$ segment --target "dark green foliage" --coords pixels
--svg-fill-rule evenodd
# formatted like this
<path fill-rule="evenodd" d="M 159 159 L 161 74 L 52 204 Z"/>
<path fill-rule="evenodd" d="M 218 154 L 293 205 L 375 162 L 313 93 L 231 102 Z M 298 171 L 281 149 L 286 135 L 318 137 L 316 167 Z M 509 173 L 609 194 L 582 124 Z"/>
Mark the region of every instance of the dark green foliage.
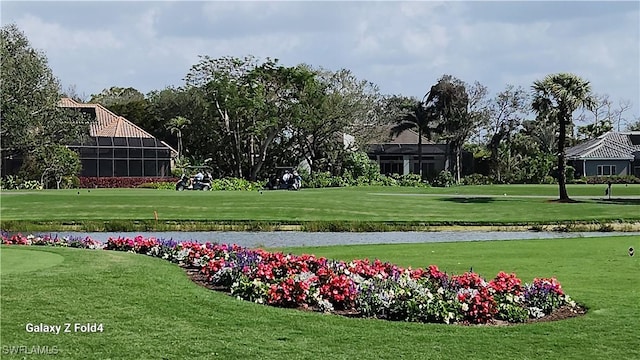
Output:
<path fill-rule="evenodd" d="M 439 187 L 447 187 L 451 186 L 455 184 L 455 180 L 453 176 L 449 171 L 445 170 L 442 170 L 435 179 L 431 182 L 432 186 Z"/>
<path fill-rule="evenodd" d="M 591 91 L 591 87 L 589 82 L 571 73 L 548 74 L 544 79 L 535 81 L 532 87 L 533 93 L 532 109 L 537 113 L 539 121 L 555 125 L 558 130 L 557 153 L 557 161 L 559 192 L 559 200 L 568 200 L 569 196 L 566 189 L 566 159 L 565 148 L 567 140 L 567 128 L 573 124 L 572 113 L 580 107 L 590 109 L 593 105 L 594 101 Z"/>
<path fill-rule="evenodd" d="M 174 184 L 173 188 L 175 188 L 175 183 L 178 181 L 178 178 L 159 178 L 137 177 L 80 177 L 80 188 L 133 188 L 138 187 L 143 184 L 154 183 L 163 183 L 168 182 Z M 148 187 L 150 185 L 147 185 L 142 188 Z"/>
<path fill-rule="evenodd" d="M 464 185 L 489 185 L 493 183 L 491 179 L 491 177 L 479 174 L 473 174 L 466 176 L 461 179 L 461 184 Z"/>
<path fill-rule="evenodd" d="M 2 59 L 0 91 L 0 113 L 2 117 L 0 132 L 2 159 L 16 157 L 25 160 L 26 167 L 21 175 L 31 180 L 47 181 L 51 179 L 54 184 L 59 183 L 63 175 L 71 175 L 77 172 L 77 162 L 73 160 L 73 155 L 59 148 L 59 144 L 70 144 L 80 140 L 88 134 L 88 119 L 73 111 L 57 107 L 61 96 L 59 82 L 54 76 L 43 53 L 33 48 L 24 34 L 15 25 L 11 24 L 2 27 L 0 31 L 0 58 Z"/>
<path fill-rule="evenodd" d="M 349 153 L 345 158 L 343 165 L 344 171 L 348 171 L 354 179 L 362 176 L 372 180 L 377 179 L 380 175 L 380 170 L 379 166 L 375 161 L 371 160 L 365 152 L 361 151 L 355 151 Z"/>
<path fill-rule="evenodd" d="M 579 184 L 606 184 L 610 182 L 613 184 L 640 184 L 640 178 L 632 175 L 627 175 L 625 176 L 602 176 L 582 177 L 578 179 L 573 180 L 572 183 Z"/>

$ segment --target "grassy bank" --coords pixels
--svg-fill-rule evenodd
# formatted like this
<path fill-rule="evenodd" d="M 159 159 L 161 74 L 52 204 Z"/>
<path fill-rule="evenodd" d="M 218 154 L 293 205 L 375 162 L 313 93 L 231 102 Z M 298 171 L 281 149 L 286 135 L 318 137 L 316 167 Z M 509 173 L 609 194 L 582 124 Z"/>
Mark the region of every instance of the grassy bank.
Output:
<path fill-rule="evenodd" d="M 348 260 L 354 258 L 375 257 L 407 266 L 423 267 L 433 263 L 449 273 L 462 273 L 471 267 L 482 275 L 493 276 L 499 271 L 516 272 L 525 282 L 537 277 L 557 277 L 568 294 L 590 308 L 586 316 L 557 322 L 501 327 L 467 327 L 446 325 L 402 323 L 357 319 L 280 309 L 244 302 L 197 286 L 189 281 L 182 270 L 168 262 L 135 254 L 55 248 L 1 247 L 0 252 L 2 268 L 0 331 L 3 346 L 55 346 L 61 359 L 183 359 L 259 359 L 345 359 L 349 358 L 472 359 L 639 359 L 637 318 L 640 314 L 638 273 L 640 269 L 640 260 L 625 253 L 629 246 L 640 247 L 640 237 L 629 237 L 523 241 L 327 247 L 287 249 L 297 253 L 310 253 Z M 64 324 L 87 323 L 103 324 L 103 331 L 94 333 L 71 332 L 59 335 L 30 333 L 25 331 L 26 323 Z M 25 262 L 10 262 L 6 259 L 31 258 L 41 269 L 25 268 Z M 23 358 L 16 356 L 3 354 L 3 358 Z"/>
<path fill-rule="evenodd" d="M 604 198 L 601 185 L 574 185 L 569 188 L 577 203 L 553 203 L 557 189 L 554 185 L 497 185 L 423 189 L 372 187 L 353 188 L 307 189 L 297 192 L 285 191 L 241 192 L 228 191 L 208 192 L 137 189 L 114 189 L 2 192 L 0 196 L 1 227 L 12 231 L 67 230 L 99 231 L 198 230 L 281 230 L 294 225 L 303 230 L 371 231 L 412 230 L 447 225 L 505 226 L 509 225 L 578 224 L 630 223 L 640 220 L 640 185 L 621 186 L 614 192 L 618 197 L 610 200 Z"/>

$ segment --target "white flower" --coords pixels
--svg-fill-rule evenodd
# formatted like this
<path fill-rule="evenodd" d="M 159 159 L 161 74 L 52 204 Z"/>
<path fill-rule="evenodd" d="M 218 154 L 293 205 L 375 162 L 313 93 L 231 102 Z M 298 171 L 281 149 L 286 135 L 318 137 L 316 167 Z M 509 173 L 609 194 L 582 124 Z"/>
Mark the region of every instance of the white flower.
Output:
<path fill-rule="evenodd" d="M 540 318 L 544 316 L 545 315 L 542 309 L 541 309 L 537 307 L 529 307 L 529 309 L 528 309 L 531 316 L 535 318 Z"/>
<path fill-rule="evenodd" d="M 468 312 L 469 307 L 467 303 L 463 303 L 461 309 L 462 307 L 462 310 L 466 312 L 467 310 Z"/>

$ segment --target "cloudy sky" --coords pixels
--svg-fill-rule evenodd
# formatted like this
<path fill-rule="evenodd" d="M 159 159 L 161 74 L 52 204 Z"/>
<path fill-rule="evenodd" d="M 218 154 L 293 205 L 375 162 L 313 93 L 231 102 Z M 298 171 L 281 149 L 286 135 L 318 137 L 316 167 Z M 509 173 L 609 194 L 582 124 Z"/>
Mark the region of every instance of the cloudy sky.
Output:
<path fill-rule="evenodd" d="M 78 94 L 89 96 L 112 86 L 133 87 L 144 93 L 183 84 L 182 80 L 201 54 L 213 57 L 250 55 L 277 58 L 286 65 L 305 63 L 334 70 L 349 68 L 361 79 L 366 79 L 378 85 L 383 93 L 422 96 L 442 74 L 451 74 L 469 83 L 479 81 L 495 93 L 511 83 L 529 88 L 533 81 L 554 72 L 571 72 L 591 81 L 594 92 L 609 95 L 615 101 L 626 99 L 634 103 L 628 117 L 640 116 L 640 1 L 559 2 L 525 1 L 505 2 L 454 1 L 450 2 L 416 1 L 407 2 L 389 1 L 364 2 L 320 1 L 197 2 L 143 1 L 48 1 L 1 1 L 1 24 L 14 23 L 27 35 L 33 46 L 44 51 L 55 74 L 65 87 L 74 86 Z"/>

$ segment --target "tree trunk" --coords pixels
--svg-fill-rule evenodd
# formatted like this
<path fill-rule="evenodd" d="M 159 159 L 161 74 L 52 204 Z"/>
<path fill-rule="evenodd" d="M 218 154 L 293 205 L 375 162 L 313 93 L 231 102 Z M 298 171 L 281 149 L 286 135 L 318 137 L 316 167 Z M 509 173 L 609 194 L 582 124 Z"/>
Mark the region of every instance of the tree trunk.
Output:
<path fill-rule="evenodd" d="M 565 113 L 562 108 L 558 115 L 559 123 L 560 128 L 559 128 L 558 151 L 558 173 L 559 195 L 559 201 L 566 201 L 570 199 L 567 192 L 566 185 L 565 162 L 566 162 L 565 155 L 565 151 L 566 131 L 567 121 Z M 567 115 L 571 117 L 571 114 Z"/>
<path fill-rule="evenodd" d="M 418 143 L 418 169 L 421 179 L 424 179 L 422 161 L 423 157 L 422 156 L 422 129 L 419 125 L 418 128 L 418 136 L 419 134 Z"/>
<path fill-rule="evenodd" d="M 500 131 L 493 135 L 488 145 L 490 152 L 490 174 L 491 172 L 499 183 L 501 179 L 501 174 L 499 160 L 499 147 L 501 142 L 504 137 L 504 132 Z"/>
<path fill-rule="evenodd" d="M 261 169 L 262 166 L 266 159 L 267 151 L 269 147 L 275 138 L 278 133 L 280 129 L 275 129 L 270 133 L 268 134 L 263 144 L 261 144 L 260 154 L 259 158 L 255 164 L 251 169 L 250 179 L 253 181 L 257 181 L 257 175 Z"/>
<path fill-rule="evenodd" d="M 233 133 L 233 134 L 235 149 L 236 162 L 238 175 L 239 178 L 243 178 L 242 163 L 242 154 L 240 141 L 239 136 L 240 131 L 238 122 L 236 120 L 235 125 L 236 129 Z"/>
<path fill-rule="evenodd" d="M 456 183 L 459 184 L 460 184 L 461 178 L 461 146 L 458 146 L 456 150 Z"/>

